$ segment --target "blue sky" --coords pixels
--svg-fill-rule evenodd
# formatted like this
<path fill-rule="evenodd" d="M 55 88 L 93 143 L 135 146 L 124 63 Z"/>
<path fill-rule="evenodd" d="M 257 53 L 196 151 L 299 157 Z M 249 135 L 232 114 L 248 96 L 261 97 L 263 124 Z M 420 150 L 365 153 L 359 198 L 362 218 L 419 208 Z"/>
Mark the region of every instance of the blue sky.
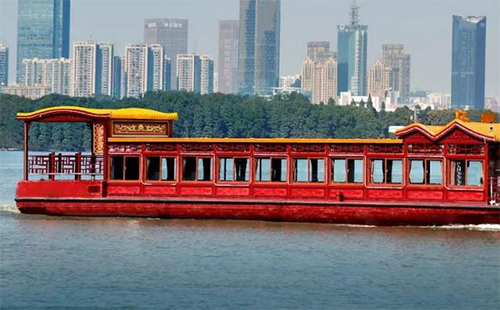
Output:
<path fill-rule="evenodd" d="M 444 92 L 449 92 L 451 83 L 451 45 L 452 15 L 487 15 L 486 96 L 500 97 L 500 0 L 481 1 L 427 0 L 357 0 L 361 8 L 360 15 L 361 23 L 369 26 L 369 62 L 370 66 L 382 53 L 382 44 L 393 43 L 402 43 L 412 57 L 411 80 L 412 89 L 420 89 Z M 98 41 L 107 41 L 115 44 L 119 55 L 126 43 L 138 43 L 143 41 L 143 19 L 156 17 L 189 18 L 189 51 L 210 54 L 217 62 L 218 21 L 222 19 L 238 19 L 239 0 L 72 0 L 71 33 L 71 40 L 85 40 L 92 38 Z M 331 0 L 282 0 L 281 23 L 281 75 L 296 74 L 300 73 L 300 65 L 305 55 L 307 41 L 321 40 L 330 41 L 332 48 L 336 51 L 336 25 L 348 22 L 348 12 L 351 1 Z M 17 0 L 0 0 L 0 41 L 8 45 L 10 49 L 11 80 L 14 76 L 17 23 Z"/>

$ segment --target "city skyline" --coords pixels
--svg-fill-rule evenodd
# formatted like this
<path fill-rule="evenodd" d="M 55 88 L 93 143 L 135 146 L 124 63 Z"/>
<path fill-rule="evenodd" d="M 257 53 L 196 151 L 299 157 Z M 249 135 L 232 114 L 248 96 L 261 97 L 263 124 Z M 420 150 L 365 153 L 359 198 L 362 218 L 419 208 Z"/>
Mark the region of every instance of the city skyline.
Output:
<path fill-rule="evenodd" d="M 370 29 L 368 48 L 368 66 L 372 65 L 382 54 L 381 45 L 396 43 L 405 45 L 405 51 L 412 56 L 412 70 L 411 75 L 412 89 L 421 89 L 445 92 L 451 92 L 451 23 L 452 15 L 486 15 L 488 19 L 486 62 L 486 96 L 499 96 L 500 81 L 498 69 L 500 62 L 498 27 L 500 23 L 498 16 L 499 3 L 492 1 L 460 1 L 451 6 L 449 1 L 427 1 L 423 2 L 411 1 L 357 1 L 361 7 L 360 18 Z M 117 1 L 92 1 L 72 0 L 72 20 L 71 41 L 88 40 L 91 32 L 93 40 L 114 43 L 118 54 L 122 56 L 125 43 L 137 43 L 143 41 L 143 24 L 145 18 L 187 18 L 190 23 L 188 51 L 212 55 L 217 63 L 218 22 L 222 19 L 238 18 L 239 1 L 189 1 L 185 3 L 178 1 L 141 1 L 140 5 L 133 1 L 124 2 L 120 7 L 116 7 Z M 336 25 L 345 23 L 351 1 L 286 1 L 282 2 L 282 21 L 281 58 L 280 75 L 297 74 L 300 70 L 300 65 L 306 52 L 306 41 L 330 41 L 332 51 L 337 51 L 336 34 Z M 16 30 L 8 25 L 16 25 L 17 2 L 12 0 L 1 1 L 0 41 L 10 48 L 10 82 L 15 75 L 12 58 L 16 55 Z M 114 7 L 114 16 L 108 18 L 105 13 L 110 6 Z M 84 15 L 92 12 L 97 17 L 90 19 L 85 19 Z M 381 19 L 377 12 L 386 11 L 391 8 Z M 94 11 L 98 2 L 102 9 L 99 13 Z M 297 22 L 297 12 L 301 12 L 301 21 Z M 425 13 L 425 22 L 417 16 Z M 11 34 L 3 29 L 14 29 Z M 134 11 L 134 16 L 130 19 L 131 11 Z M 401 27 L 394 27 L 397 23 Z"/>

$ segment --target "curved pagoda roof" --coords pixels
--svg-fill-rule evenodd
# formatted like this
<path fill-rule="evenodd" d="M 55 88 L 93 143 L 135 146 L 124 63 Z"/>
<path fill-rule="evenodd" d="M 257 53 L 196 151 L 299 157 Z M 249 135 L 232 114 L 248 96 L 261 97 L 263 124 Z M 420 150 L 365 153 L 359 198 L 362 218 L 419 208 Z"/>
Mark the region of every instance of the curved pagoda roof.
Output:
<path fill-rule="evenodd" d="M 82 121 L 105 120 L 143 120 L 166 121 L 178 120 L 178 113 L 165 113 L 149 109 L 137 108 L 105 109 L 86 108 L 74 106 L 56 106 L 25 113 L 17 113 L 17 119 L 25 121 L 54 122 L 75 122 Z"/>

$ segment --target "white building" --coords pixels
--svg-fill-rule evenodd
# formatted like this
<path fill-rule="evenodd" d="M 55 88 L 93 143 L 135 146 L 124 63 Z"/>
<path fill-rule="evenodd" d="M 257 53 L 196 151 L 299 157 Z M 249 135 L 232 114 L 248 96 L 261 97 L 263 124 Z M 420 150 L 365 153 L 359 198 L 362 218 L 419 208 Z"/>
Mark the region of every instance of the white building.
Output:
<path fill-rule="evenodd" d="M 90 97 L 96 94 L 96 65 L 97 51 L 96 53 L 97 46 L 95 41 L 73 42 L 73 79 L 72 96 L 81 97 Z"/>
<path fill-rule="evenodd" d="M 163 46 L 159 44 L 152 44 L 148 46 L 148 57 L 147 61 L 148 63 L 147 74 L 148 84 L 147 91 L 158 91 L 164 89 L 164 74 L 165 76 L 164 67 L 164 63 L 165 59 Z"/>
<path fill-rule="evenodd" d="M 211 59 L 209 55 L 201 55 L 200 58 L 200 94 L 210 94 L 214 92 L 214 63 L 213 59 Z"/>
<path fill-rule="evenodd" d="M 178 90 L 184 90 L 192 92 L 199 92 L 201 85 L 201 76 L 200 72 L 201 68 L 200 57 L 194 54 L 178 54 L 177 57 L 177 73 L 176 71 Z"/>
<path fill-rule="evenodd" d="M 128 44 L 125 46 L 124 65 L 123 69 L 124 71 L 125 92 L 124 93 L 126 97 L 139 97 L 147 91 L 147 76 L 148 54 L 148 48 L 147 44 Z"/>
<path fill-rule="evenodd" d="M 72 86 L 72 60 L 64 58 L 54 59 L 45 59 L 33 58 L 31 59 L 24 59 L 21 64 L 20 81 L 19 87 L 15 87 L 11 90 L 18 92 L 24 92 L 25 97 L 30 97 L 54 93 L 66 95 L 70 95 Z M 38 87 L 36 88 L 27 88 L 23 90 L 21 86 L 32 87 Z"/>
<path fill-rule="evenodd" d="M 328 57 L 318 58 L 316 61 L 308 57 L 302 64 L 301 77 L 302 75 L 301 84 L 302 93 L 311 96 L 311 103 L 318 104 L 322 102 L 326 104 L 330 98 L 335 100 L 337 91 L 337 60 L 332 56 Z"/>

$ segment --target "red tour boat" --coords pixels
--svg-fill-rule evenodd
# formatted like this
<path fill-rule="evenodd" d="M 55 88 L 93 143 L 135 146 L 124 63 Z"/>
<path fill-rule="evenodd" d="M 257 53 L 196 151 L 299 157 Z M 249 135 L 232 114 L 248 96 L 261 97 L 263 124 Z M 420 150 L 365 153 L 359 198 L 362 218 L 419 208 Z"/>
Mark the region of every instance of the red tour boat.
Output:
<path fill-rule="evenodd" d="M 24 176 L 17 186 L 16 205 L 22 213 L 57 215 L 98 216 L 136 216 L 170 218 L 229 219 L 314 222 L 379 225 L 431 225 L 500 223 L 500 125 L 491 114 L 484 114 L 481 122 L 469 122 L 466 114 L 458 112 L 456 119 L 444 126 L 431 126 L 415 123 L 396 132 L 397 139 L 284 139 L 236 138 L 177 138 L 172 135 L 173 123 L 178 117 L 176 113 L 165 113 L 144 109 L 91 109 L 68 106 L 59 106 L 16 115 L 18 119 L 24 121 Z M 92 125 L 92 153 L 30 155 L 28 151 L 28 131 L 32 122 L 85 122 Z"/>

